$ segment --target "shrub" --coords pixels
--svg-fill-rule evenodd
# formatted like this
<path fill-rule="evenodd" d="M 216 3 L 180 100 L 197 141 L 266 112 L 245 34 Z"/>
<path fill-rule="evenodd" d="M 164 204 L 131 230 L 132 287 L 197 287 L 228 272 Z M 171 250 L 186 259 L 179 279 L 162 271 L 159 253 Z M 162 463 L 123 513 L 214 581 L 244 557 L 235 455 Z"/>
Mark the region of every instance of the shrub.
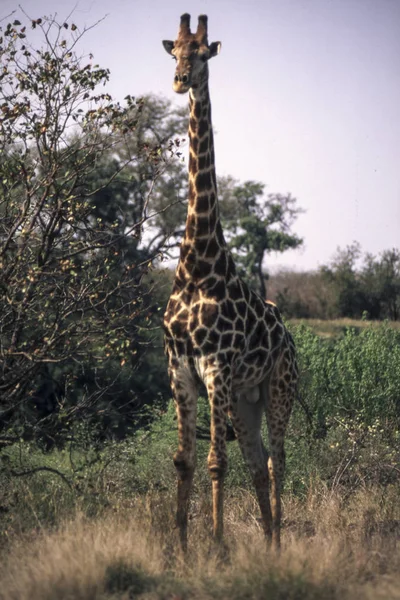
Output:
<path fill-rule="evenodd" d="M 306 491 L 311 478 L 317 477 L 327 482 L 330 487 L 344 486 L 349 493 L 356 486 L 371 483 L 388 484 L 398 480 L 400 472 L 398 466 L 400 459 L 399 451 L 400 397 L 400 333 L 385 323 L 378 327 L 367 327 L 359 332 L 352 328 L 347 328 L 343 336 L 335 340 L 322 339 L 305 326 L 300 326 L 294 330 L 301 373 L 300 394 L 309 406 L 312 416 L 312 428 L 310 432 L 304 413 L 297 404 L 290 423 L 287 441 L 288 473 L 287 485 L 295 492 Z"/>

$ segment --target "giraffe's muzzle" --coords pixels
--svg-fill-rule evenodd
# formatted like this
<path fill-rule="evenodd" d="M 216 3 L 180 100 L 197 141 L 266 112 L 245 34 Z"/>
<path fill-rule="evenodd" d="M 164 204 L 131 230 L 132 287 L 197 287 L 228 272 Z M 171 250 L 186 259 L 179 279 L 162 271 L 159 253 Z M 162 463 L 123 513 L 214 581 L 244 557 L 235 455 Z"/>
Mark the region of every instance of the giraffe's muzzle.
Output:
<path fill-rule="evenodd" d="M 187 74 L 183 74 L 183 75 L 177 73 L 174 78 L 173 87 L 174 91 L 178 93 L 185 93 L 190 89 L 191 85 L 190 78 Z"/>

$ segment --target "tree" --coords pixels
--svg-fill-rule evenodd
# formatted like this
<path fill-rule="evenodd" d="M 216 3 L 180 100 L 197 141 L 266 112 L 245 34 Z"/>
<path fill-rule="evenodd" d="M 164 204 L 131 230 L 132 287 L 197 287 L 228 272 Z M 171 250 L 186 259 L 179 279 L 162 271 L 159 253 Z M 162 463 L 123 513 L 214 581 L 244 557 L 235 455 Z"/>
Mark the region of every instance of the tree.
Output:
<path fill-rule="evenodd" d="M 383 252 L 379 258 L 369 254 L 362 255 L 361 247 L 357 241 L 343 250 L 339 248 L 335 256 L 329 265 L 322 267 L 321 272 L 324 281 L 331 285 L 334 291 L 336 310 L 336 316 L 359 318 L 365 313 L 372 319 L 379 319 L 388 318 L 394 320 L 399 319 L 400 297 L 400 254 L 397 249 L 387 250 Z"/>
<path fill-rule="evenodd" d="M 287 318 L 306 318 L 329 319 L 337 315 L 337 308 L 335 304 L 335 296 L 333 292 L 332 285 L 323 278 L 320 272 L 316 271 L 302 271 L 280 270 L 271 278 L 269 286 L 269 298 L 275 302 Z"/>
<path fill-rule="evenodd" d="M 91 56 L 85 61 L 77 56 L 76 49 L 84 33 L 73 23 L 60 23 L 45 17 L 23 24 L 17 19 L 0 31 L 0 53 L 2 68 L 0 75 L 0 172 L 2 183 L 0 207 L 0 309 L 2 316 L 0 327 L 0 424 L 19 423 L 23 431 L 39 428 L 53 412 L 63 413 L 65 423 L 74 415 L 123 394 L 123 403 L 138 406 L 142 403 L 132 391 L 132 372 L 143 359 L 142 348 L 151 341 L 150 325 L 155 311 L 143 279 L 156 255 L 143 248 L 144 228 L 150 217 L 147 206 L 158 177 L 169 160 L 174 158 L 176 145 L 157 139 L 157 147 L 145 141 L 132 149 L 132 132 L 139 128 L 145 103 L 128 96 L 124 105 L 117 104 L 108 94 L 98 90 L 108 81 L 109 72 L 94 64 Z M 147 167 L 146 187 L 141 186 L 143 179 L 131 180 L 131 168 L 136 162 Z M 40 31 L 42 47 L 34 49 L 28 41 L 28 30 Z"/>
<path fill-rule="evenodd" d="M 112 189 L 108 188 L 94 199 L 94 203 L 101 212 L 102 218 L 112 220 L 116 217 L 124 227 L 130 225 L 122 221 L 122 216 L 131 218 L 132 224 L 151 212 L 154 216 L 149 225 L 146 235 L 141 240 L 141 247 L 150 253 L 168 253 L 168 249 L 178 246 L 183 230 L 185 217 L 187 193 L 187 173 L 182 157 L 181 147 L 185 140 L 180 136 L 187 128 L 187 119 L 186 110 L 172 106 L 171 101 L 152 95 L 141 98 L 141 110 L 134 129 L 128 132 L 121 143 L 115 145 L 112 153 L 106 157 L 101 167 L 97 172 L 98 177 L 108 177 L 108 172 L 114 170 L 114 162 L 130 163 L 123 174 L 114 179 Z M 99 196 L 112 192 L 113 202 L 105 201 Z"/>
<path fill-rule="evenodd" d="M 360 273 L 360 279 L 366 300 L 368 314 L 373 318 L 388 318 L 392 320 L 398 320 L 400 315 L 400 253 L 398 249 L 392 249 L 390 250 L 385 250 L 378 259 L 369 253 L 365 256 L 363 268 Z"/>
<path fill-rule="evenodd" d="M 360 317 L 365 309 L 365 300 L 357 271 L 357 264 L 361 257 L 361 248 L 359 242 L 355 242 L 344 249 L 338 248 L 336 254 L 330 264 L 321 268 L 321 272 L 325 280 L 332 284 L 335 290 L 336 298 L 335 302 L 338 310 L 338 316 L 346 316 L 352 318 Z"/>
<path fill-rule="evenodd" d="M 262 297 L 266 298 L 265 274 L 263 266 L 265 255 L 271 252 L 283 252 L 291 248 L 298 248 L 304 241 L 291 231 L 291 227 L 302 210 L 297 205 L 297 201 L 289 194 L 264 194 L 265 184 L 260 182 L 250 181 L 240 184 L 231 177 L 219 179 L 219 190 L 221 201 L 221 213 L 227 240 L 235 256 L 235 260 L 241 271 L 241 275 L 257 288 Z"/>

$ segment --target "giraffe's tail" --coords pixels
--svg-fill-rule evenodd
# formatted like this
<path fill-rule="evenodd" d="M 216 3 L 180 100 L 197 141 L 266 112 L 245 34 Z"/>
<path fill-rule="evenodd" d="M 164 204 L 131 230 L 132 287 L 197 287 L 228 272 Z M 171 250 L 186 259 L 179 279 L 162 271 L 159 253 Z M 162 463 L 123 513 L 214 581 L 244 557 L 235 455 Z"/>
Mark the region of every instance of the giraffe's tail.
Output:
<path fill-rule="evenodd" d="M 299 392 L 298 390 L 296 393 L 296 398 L 303 410 L 305 414 L 310 427 L 312 429 L 314 428 L 313 423 L 313 417 L 312 412 L 310 408 L 304 399 Z"/>
<path fill-rule="evenodd" d="M 210 433 L 210 429 L 206 427 L 198 426 L 196 428 L 196 439 L 210 441 L 211 439 Z M 226 442 L 230 442 L 236 440 L 236 435 L 233 426 L 228 419 L 226 430 Z"/>

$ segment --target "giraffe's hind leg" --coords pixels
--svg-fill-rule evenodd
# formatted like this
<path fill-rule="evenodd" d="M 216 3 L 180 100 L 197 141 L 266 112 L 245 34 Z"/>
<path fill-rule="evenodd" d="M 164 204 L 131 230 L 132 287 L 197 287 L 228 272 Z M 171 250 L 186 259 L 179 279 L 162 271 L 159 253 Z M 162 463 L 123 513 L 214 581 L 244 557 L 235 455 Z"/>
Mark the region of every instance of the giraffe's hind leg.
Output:
<path fill-rule="evenodd" d="M 291 358 L 285 351 L 278 362 L 269 382 L 264 387 L 268 386 L 268 396 L 266 404 L 266 412 L 268 431 L 270 455 L 268 461 L 268 467 L 271 487 L 272 531 L 272 543 L 277 550 L 280 546 L 281 508 L 281 495 L 285 466 L 284 438 L 295 396 L 296 384 L 296 378 L 290 371 Z"/>
<path fill-rule="evenodd" d="M 261 512 L 263 528 L 268 541 L 269 542 L 272 536 L 272 522 L 271 509 L 269 495 L 269 478 L 267 462 L 268 460 L 268 454 L 263 444 L 261 434 L 261 424 L 265 405 L 262 399 L 258 399 L 258 401 L 251 400 L 254 390 L 259 393 L 258 388 L 240 394 L 240 396 L 235 398 L 231 405 L 229 413 L 244 459 L 247 464 L 251 474 Z"/>

